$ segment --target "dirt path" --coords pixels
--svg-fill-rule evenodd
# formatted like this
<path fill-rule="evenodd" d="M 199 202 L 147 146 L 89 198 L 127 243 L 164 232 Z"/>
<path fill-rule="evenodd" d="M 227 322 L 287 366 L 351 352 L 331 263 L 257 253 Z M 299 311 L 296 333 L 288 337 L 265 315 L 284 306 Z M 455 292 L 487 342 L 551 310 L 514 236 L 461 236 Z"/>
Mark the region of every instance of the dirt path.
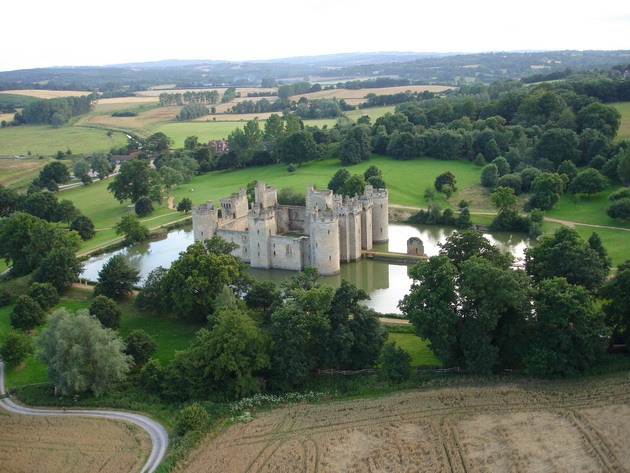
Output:
<path fill-rule="evenodd" d="M 134 424 L 144 430 L 149 434 L 152 445 L 152 449 L 149 457 L 141 471 L 142 473 L 155 471 L 161 462 L 166 452 L 168 444 L 168 435 L 162 425 L 152 420 L 145 416 L 129 412 L 119 411 L 97 410 L 89 410 L 85 409 L 77 410 L 65 410 L 46 408 L 37 409 L 19 405 L 10 400 L 8 395 L 5 390 L 4 381 L 4 364 L 0 360 L 0 407 L 15 414 L 52 417 L 59 416 L 68 416 L 91 417 L 102 418 L 127 422 Z"/>

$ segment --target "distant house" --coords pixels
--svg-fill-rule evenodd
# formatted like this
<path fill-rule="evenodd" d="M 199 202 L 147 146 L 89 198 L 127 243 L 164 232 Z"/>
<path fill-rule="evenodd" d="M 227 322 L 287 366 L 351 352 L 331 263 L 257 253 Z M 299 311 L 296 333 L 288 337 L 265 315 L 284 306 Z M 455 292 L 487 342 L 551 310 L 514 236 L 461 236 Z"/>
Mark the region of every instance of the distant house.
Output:
<path fill-rule="evenodd" d="M 137 151 L 127 155 L 112 155 L 109 159 L 109 161 L 115 164 L 121 164 L 121 163 L 137 157 L 137 156 L 141 154 L 141 151 Z"/>
<path fill-rule="evenodd" d="M 215 153 L 220 154 L 226 153 L 230 151 L 229 148 L 228 144 L 226 140 L 211 140 L 208 144 L 209 147 L 214 150 Z"/>

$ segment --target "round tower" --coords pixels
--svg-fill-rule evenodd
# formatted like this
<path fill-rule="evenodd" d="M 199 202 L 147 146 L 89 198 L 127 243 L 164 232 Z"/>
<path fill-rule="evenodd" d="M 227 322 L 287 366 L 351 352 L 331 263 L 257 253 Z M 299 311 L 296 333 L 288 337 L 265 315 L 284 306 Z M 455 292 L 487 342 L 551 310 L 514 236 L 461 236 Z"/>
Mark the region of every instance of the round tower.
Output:
<path fill-rule="evenodd" d="M 211 201 L 207 201 L 209 202 L 192 207 L 192 219 L 194 239 L 196 241 L 203 241 L 210 238 L 215 234 L 217 226 L 217 211 L 214 207 L 214 203 Z"/>
<path fill-rule="evenodd" d="M 380 189 L 376 190 L 372 190 L 373 207 L 372 210 L 372 238 L 374 244 L 381 243 L 387 243 L 389 239 L 388 232 L 388 191 L 385 189 Z M 367 193 L 367 187 L 366 189 L 366 195 Z"/>
<path fill-rule="evenodd" d="M 339 229 L 339 221 L 336 215 L 331 212 L 327 212 L 311 216 L 309 237 L 311 258 L 310 259 L 310 265 L 318 269 L 319 273 L 323 275 L 331 275 L 340 273 L 340 252 Z"/>

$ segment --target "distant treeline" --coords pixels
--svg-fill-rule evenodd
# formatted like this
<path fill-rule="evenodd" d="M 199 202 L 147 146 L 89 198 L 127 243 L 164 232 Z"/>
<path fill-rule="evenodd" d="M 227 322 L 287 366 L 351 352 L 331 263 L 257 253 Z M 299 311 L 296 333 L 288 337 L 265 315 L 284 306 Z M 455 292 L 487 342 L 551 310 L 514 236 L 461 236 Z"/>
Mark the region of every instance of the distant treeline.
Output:
<path fill-rule="evenodd" d="M 178 106 L 190 104 L 195 104 L 210 105 L 218 103 L 220 96 L 219 92 L 216 89 L 211 91 L 198 91 L 200 92 L 189 91 L 182 93 L 163 93 L 159 95 L 159 106 Z"/>
<path fill-rule="evenodd" d="M 39 100 L 24 107 L 21 113 L 16 113 L 14 120 L 15 124 L 47 124 L 57 126 L 63 125 L 72 117 L 85 114 L 91 111 L 92 103 L 97 97 L 94 93 L 86 96 L 76 97 L 65 97 Z"/>

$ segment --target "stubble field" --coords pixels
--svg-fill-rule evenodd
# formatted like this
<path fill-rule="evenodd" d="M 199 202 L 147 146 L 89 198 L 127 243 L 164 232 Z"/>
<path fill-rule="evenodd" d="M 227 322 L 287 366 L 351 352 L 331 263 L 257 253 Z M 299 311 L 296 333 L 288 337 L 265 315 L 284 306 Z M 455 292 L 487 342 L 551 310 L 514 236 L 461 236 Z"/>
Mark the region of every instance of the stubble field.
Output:
<path fill-rule="evenodd" d="M 400 393 L 381 398 L 310 405 L 296 405 L 261 414 L 250 423 L 233 425 L 214 439 L 210 439 L 193 454 L 182 471 L 193 472 L 266 472 L 270 471 L 333 472 L 349 471 L 358 472 L 438 472 L 525 471 L 529 472 L 626 471 L 630 470 L 630 379 L 627 375 L 609 379 L 524 383 L 497 386 L 448 388 Z"/>
<path fill-rule="evenodd" d="M 81 473 L 89 471 L 110 472 L 139 472 L 151 449 L 148 433 L 130 424 L 101 419 L 76 418 L 72 417 L 39 417 L 9 414 L 0 410 L 0 471 L 7 473 L 16 472 L 74 472 Z"/>

